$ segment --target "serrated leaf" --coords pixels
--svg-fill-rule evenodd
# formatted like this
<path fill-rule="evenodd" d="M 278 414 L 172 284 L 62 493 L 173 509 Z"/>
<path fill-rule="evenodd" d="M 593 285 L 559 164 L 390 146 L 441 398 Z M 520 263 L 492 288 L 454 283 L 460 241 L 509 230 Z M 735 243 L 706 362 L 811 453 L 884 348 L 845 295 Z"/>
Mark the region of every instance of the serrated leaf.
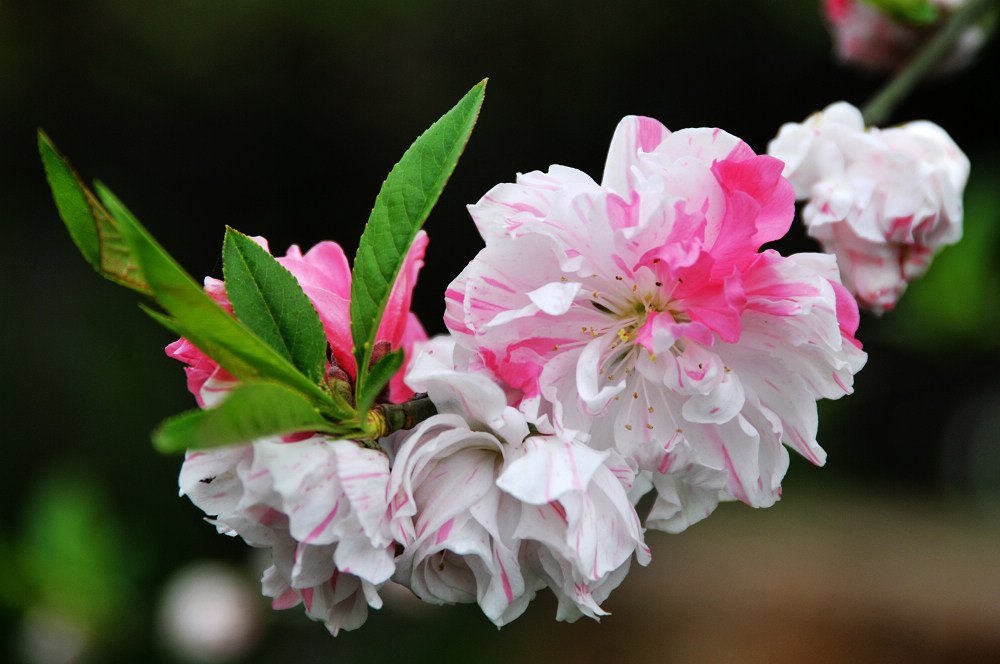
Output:
<path fill-rule="evenodd" d="M 319 384 L 324 379 L 327 341 L 322 323 L 313 305 L 294 276 L 269 253 L 245 235 L 227 227 L 223 251 L 225 286 L 228 298 L 238 319 L 315 383 Z"/>
<path fill-rule="evenodd" d="M 206 448 L 247 442 L 264 437 L 285 435 L 302 432 L 317 431 L 342 436 L 353 433 L 352 428 L 331 423 L 316 410 L 307 398 L 298 392 L 279 384 L 264 382 L 242 384 L 231 392 L 220 405 L 213 409 L 189 411 L 165 421 L 153 434 L 153 444 L 162 453 L 180 452 L 192 448 Z"/>
<path fill-rule="evenodd" d="M 350 310 L 352 335 L 357 370 L 356 393 L 359 398 L 370 391 L 367 385 L 368 367 L 377 332 L 394 283 L 411 244 L 440 195 L 462 152 L 475 123 L 484 98 L 485 79 L 470 90 L 460 102 L 423 133 L 411 146 L 391 171 L 382 186 L 361 239 L 353 267 Z"/>
<path fill-rule="evenodd" d="M 201 288 L 148 233 L 120 201 L 101 184 L 96 184 L 98 195 L 112 217 L 116 219 L 125 241 L 155 299 L 170 315 L 174 329 L 236 377 L 244 381 L 273 380 L 284 384 L 304 394 L 315 402 L 332 407 L 333 403 L 329 394 L 298 370 L 286 359 L 215 303 Z"/>
<path fill-rule="evenodd" d="M 87 188 L 66 158 L 59 152 L 46 134 L 39 129 L 38 136 L 39 150 L 50 188 L 60 215 L 76 245 L 87 261 L 101 274 L 110 280 L 148 295 L 151 291 L 124 240 L 117 222 Z"/>
<path fill-rule="evenodd" d="M 370 370 L 363 390 L 357 394 L 357 408 L 359 413 L 367 412 L 379 394 L 403 365 L 405 357 L 403 350 L 399 349 L 385 355 L 375 362 Z"/>

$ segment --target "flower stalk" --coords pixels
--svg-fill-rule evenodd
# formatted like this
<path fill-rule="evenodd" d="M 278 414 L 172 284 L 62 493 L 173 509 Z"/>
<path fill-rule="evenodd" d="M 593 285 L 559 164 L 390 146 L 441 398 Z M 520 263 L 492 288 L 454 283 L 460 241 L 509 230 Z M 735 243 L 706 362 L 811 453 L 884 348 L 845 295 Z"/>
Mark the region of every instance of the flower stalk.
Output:
<path fill-rule="evenodd" d="M 392 403 L 375 403 L 366 416 L 365 431 L 373 441 L 397 431 L 411 429 L 430 417 L 436 414 L 437 410 L 427 394 L 420 394 L 405 402 L 396 404 Z"/>

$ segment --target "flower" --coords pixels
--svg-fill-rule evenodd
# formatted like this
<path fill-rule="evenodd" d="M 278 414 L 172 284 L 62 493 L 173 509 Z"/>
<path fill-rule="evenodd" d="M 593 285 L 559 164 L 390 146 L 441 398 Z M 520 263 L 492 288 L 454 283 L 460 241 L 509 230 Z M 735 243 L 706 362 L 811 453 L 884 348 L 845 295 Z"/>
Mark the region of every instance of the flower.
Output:
<path fill-rule="evenodd" d="M 364 448 L 358 442 L 305 433 L 287 437 L 266 438 L 219 449 L 189 451 L 180 472 L 180 492 L 211 517 L 221 533 L 240 536 L 251 546 L 269 548 L 274 562 L 262 578 L 264 594 L 273 598 L 273 608 L 282 609 L 304 603 L 308 616 L 323 622 L 333 634 L 360 626 L 367 617 L 368 607 L 381 608 L 377 588 L 394 574 L 395 545 L 389 528 L 387 494 L 390 470 L 388 456 L 381 450 Z M 303 255 L 296 245 L 278 261 L 294 275 L 316 309 L 325 330 L 331 354 L 338 367 L 354 379 L 355 374 L 349 319 L 350 271 L 342 250 L 333 242 L 322 242 Z M 427 338 L 416 318 L 409 310 L 411 294 L 428 240 L 421 231 L 412 246 L 392 292 L 376 338 L 410 353 L 414 342 Z M 167 347 L 168 354 L 188 363 L 188 386 L 203 407 L 215 406 L 238 381 L 183 338 Z M 223 282 L 206 278 L 206 292 L 231 313 Z M 413 395 L 399 374 L 390 382 L 390 399 L 399 402 Z M 266 249 L 266 240 L 256 239 Z"/>
<path fill-rule="evenodd" d="M 390 471 L 386 455 L 349 441 L 331 441 L 320 435 L 293 443 L 264 438 L 249 444 L 188 453 L 179 476 L 180 492 L 207 513 L 222 534 L 239 535 L 251 546 L 270 548 L 274 564 L 263 575 L 264 594 L 274 598 L 273 607 L 281 610 L 304 602 L 309 617 L 323 621 L 332 633 L 361 626 L 367 616 L 367 608 L 382 606 L 375 588 L 393 575 L 395 550 L 388 527 L 385 496 Z"/>
<path fill-rule="evenodd" d="M 862 0 L 823 0 L 822 5 L 824 16 L 833 34 L 835 53 L 841 61 L 875 71 L 894 72 L 906 65 L 942 24 L 945 17 L 965 6 L 969 0 L 931 0 L 927 9 L 931 20 L 918 22 L 901 17 L 894 17 L 873 3 Z M 949 73 L 967 67 L 988 38 L 987 32 L 982 25 L 974 24 L 965 30 L 934 70 L 938 74 Z"/>
<path fill-rule="evenodd" d="M 785 161 L 784 175 L 793 183 L 798 198 L 809 200 L 802 213 L 809 234 L 820 241 L 826 251 L 837 255 L 843 280 L 862 305 L 878 313 L 893 308 L 909 282 L 925 272 L 934 254 L 943 246 L 960 240 L 962 233 L 962 196 L 969 172 L 969 160 L 941 127 L 923 120 L 888 129 L 866 128 L 860 111 L 845 102 L 837 102 L 800 123 L 786 123 L 768 146 L 768 153 Z"/>
<path fill-rule="evenodd" d="M 851 391 L 852 376 L 866 360 L 854 335 L 858 306 L 840 284 L 833 257 L 805 253 L 786 258 L 759 247 L 786 234 L 793 215 L 793 191 L 775 158 L 757 155 L 738 138 L 718 129 L 687 129 L 672 133 L 651 118 L 626 117 L 617 128 L 600 185 L 580 171 L 562 166 L 518 176 L 516 183 L 497 185 L 469 209 L 487 245 L 446 291 L 446 323 L 458 343 L 501 380 L 521 392 L 515 403 L 534 425 L 551 423 L 557 434 L 621 456 L 637 474 L 633 497 L 645 487 L 655 487 L 660 498 L 647 525 L 676 532 L 710 513 L 719 500 L 739 499 L 753 506 L 768 506 L 777 499 L 788 460 L 782 441 L 819 465 L 825 457 L 816 440 L 816 398 L 835 398 Z"/>
<path fill-rule="evenodd" d="M 277 258 L 278 262 L 291 272 L 316 309 L 321 321 L 336 362 L 353 379 L 357 376 L 353 354 L 349 309 L 350 303 L 351 273 L 346 256 L 340 246 L 333 242 L 325 241 L 319 243 L 303 255 L 298 245 L 292 245 L 285 256 Z M 392 348 L 404 348 L 408 358 L 413 343 L 427 339 L 419 320 L 410 310 L 412 294 L 427 244 L 426 232 L 420 231 L 413 242 L 393 289 L 376 337 L 376 342 L 387 340 Z M 187 364 L 188 387 L 201 407 L 213 407 L 238 381 L 183 337 L 166 347 L 167 354 Z M 232 308 L 226 296 L 224 281 L 212 278 L 205 278 L 205 291 L 221 306 L 232 314 Z M 397 403 L 412 396 L 400 372 L 390 383 L 390 400 Z M 258 237 L 253 240 L 268 250 L 267 240 Z"/>
<path fill-rule="evenodd" d="M 499 626 L 519 616 L 539 588 L 551 587 L 559 599 L 558 619 L 604 615 L 598 603 L 625 577 L 633 552 L 642 565 L 650 560 L 638 519 L 625 490 L 632 471 L 609 452 L 600 452 L 558 435 L 530 435 L 524 415 L 507 405 L 504 391 L 485 375 L 456 370 L 454 339 L 439 339 L 427 344 L 408 372 L 408 381 L 426 388 L 439 413 L 401 437 L 394 460 L 390 489 L 393 533 L 405 548 L 397 560 L 396 581 L 409 586 L 420 598 L 432 603 L 478 602 L 486 615 Z"/>

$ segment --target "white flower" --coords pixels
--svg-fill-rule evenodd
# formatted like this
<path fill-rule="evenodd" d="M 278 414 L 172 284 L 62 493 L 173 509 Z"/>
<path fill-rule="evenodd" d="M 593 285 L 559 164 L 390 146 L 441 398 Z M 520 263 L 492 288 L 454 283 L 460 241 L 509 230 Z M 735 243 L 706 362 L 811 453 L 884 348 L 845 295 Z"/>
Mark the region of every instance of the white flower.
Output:
<path fill-rule="evenodd" d="M 809 199 L 802 216 L 810 235 L 819 240 L 826 251 L 836 254 L 844 283 L 855 295 L 862 305 L 878 313 L 893 308 L 909 282 L 925 272 L 933 256 L 941 247 L 959 241 L 962 233 L 962 196 L 969 172 L 969 161 L 942 128 L 925 120 L 887 129 L 865 128 L 861 112 L 846 102 L 837 102 L 799 124 L 786 123 L 769 146 L 768 153 L 786 162 L 784 173 L 794 185 L 798 199 Z"/>
<path fill-rule="evenodd" d="M 631 480 L 631 470 L 622 462 L 626 477 L 620 478 L 607 462 L 611 455 L 552 435 L 531 435 L 524 416 L 508 405 L 503 390 L 485 375 L 455 371 L 452 340 L 433 340 L 417 357 L 407 376 L 412 387 L 425 386 L 440 413 L 401 438 L 394 461 L 391 488 L 394 535 L 406 548 L 397 561 L 397 581 L 409 586 L 420 598 L 433 603 L 478 602 L 486 615 L 500 626 L 519 616 L 538 589 L 549 585 L 560 599 L 559 619 L 573 619 L 583 614 L 595 616 L 603 613 L 597 603 L 621 581 L 634 551 L 643 565 L 649 558 L 637 517 L 621 482 Z"/>
<path fill-rule="evenodd" d="M 280 438 L 259 440 L 255 443 L 189 453 L 181 470 L 180 491 L 211 516 L 221 532 L 242 537 L 249 545 L 270 548 L 274 564 L 263 576 L 265 594 L 274 598 L 274 608 L 285 608 L 303 602 L 310 617 L 323 621 L 331 632 L 355 628 L 365 621 L 368 606 L 381 607 L 376 588 L 394 573 L 394 547 L 387 517 L 386 490 L 390 476 L 387 455 L 352 442 L 315 437 L 293 443 L 283 442 Z"/>

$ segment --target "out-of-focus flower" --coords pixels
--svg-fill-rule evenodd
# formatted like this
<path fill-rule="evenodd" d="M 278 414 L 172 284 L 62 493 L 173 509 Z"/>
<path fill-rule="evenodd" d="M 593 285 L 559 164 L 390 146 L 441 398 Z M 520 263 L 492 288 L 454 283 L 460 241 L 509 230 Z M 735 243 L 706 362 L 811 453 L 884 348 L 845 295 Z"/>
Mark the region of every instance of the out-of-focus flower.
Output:
<path fill-rule="evenodd" d="M 164 645 L 183 660 L 194 662 L 220 662 L 232 660 L 249 653 L 256 643 L 261 627 L 260 598 L 253 591 L 250 583 L 236 570 L 218 563 L 201 563 L 186 567 L 170 579 L 162 597 L 159 613 L 159 627 Z"/>
<path fill-rule="evenodd" d="M 930 0 L 924 4 L 926 10 L 921 21 L 915 17 L 895 16 L 869 2 L 862 0 L 822 0 L 823 13 L 833 33 L 835 53 L 841 61 L 875 71 L 893 72 L 907 64 L 941 25 L 946 17 L 964 6 L 968 0 Z M 938 74 L 953 72 L 969 65 L 987 39 L 987 31 L 982 25 L 974 24 L 966 29 L 934 70 Z"/>
<path fill-rule="evenodd" d="M 782 164 L 772 157 L 755 155 L 744 142 L 718 129 L 688 129 L 673 133 L 651 118 L 628 117 L 616 130 L 601 185 L 577 170 L 560 166 L 519 176 L 516 184 L 499 184 L 469 209 L 487 245 L 446 291 L 446 323 L 458 342 L 507 384 L 521 391 L 518 406 L 534 425 L 550 422 L 563 437 L 589 436 L 589 447 L 618 453 L 638 475 L 632 495 L 654 485 L 660 498 L 648 525 L 676 532 L 710 513 L 719 500 L 738 499 L 756 507 L 776 501 L 788 460 L 782 441 L 819 465 L 826 456 L 816 441 L 816 398 L 845 395 L 866 358 L 853 335 L 858 322 L 857 305 L 840 283 L 834 259 L 826 255 L 800 254 L 787 258 L 759 246 L 786 234 L 793 216 L 793 188 L 781 175 Z"/>
<path fill-rule="evenodd" d="M 785 123 L 767 149 L 769 154 L 785 161 L 784 175 L 793 183 L 798 198 L 809 200 L 802 213 L 809 234 L 820 241 L 826 251 L 836 254 L 844 283 L 864 306 L 878 313 L 893 308 L 908 283 L 925 272 L 936 250 L 959 240 L 962 234 L 962 196 L 969 172 L 969 161 L 944 130 L 932 122 L 919 121 L 888 129 L 866 128 L 860 111 L 846 102 L 838 102 L 800 123 Z"/>
<path fill-rule="evenodd" d="M 633 472 L 610 452 L 598 452 L 577 441 L 556 435 L 531 434 L 523 414 L 508 406 L 503 389 L 483 375 L 456 371 L 453 362 L 454 340 L 435 340 L 427 345 L 408 373 L 408 380 L 427 389 L 439 412 L 400 439 L 394 461 L 391 488 L 394 535 L 406 547 L 397 561 L 396 581 L 408 585 L 421 598 L 432 603 L 478 602 L 486 615 L 499 626 L 519 616 L 537 590 L 549 585 L 559 598 L 558 619 L 604 615 L 598 604 L 624 578 L 633 552 L 642 565 L 650 560 L 639 523 L 626 491 Z"/>
<path fill-rule="evenodd" d="M 321 320 L 336 363 L 353 379 L 357 374 L 353 355 L 349 311 L 350 301 L 351 274 L 347 259 L 339 244 L 324 240 L 303 254 L 297 245 L 291 246 L 286 255 L 277 259 L 296 279 L 314 306 Z M 422 326 L 410 309 L 412 293 L 427 245 L 427 234 L 420 231 L 411 247 L 393 289 L 375 341 L 388 341 L 392 348 L 403 348 L 408 357 L 412 344 L 427 338 Z M 166 346 L 167 354 L 187 364 L 188 387 L 202 407 L 213 407 L 236 384 L 237 380 L 184 338 Z M 223 280 L 205 278 L 205 291 L 221 306 L 231 312 Z M 414 394 L 405 386 L 402 371 L 390 382 L 390 400 L 399 403 Z M 264 238 L 256 237 L 255 241 L 266 250 L 269 246 Z"/>

